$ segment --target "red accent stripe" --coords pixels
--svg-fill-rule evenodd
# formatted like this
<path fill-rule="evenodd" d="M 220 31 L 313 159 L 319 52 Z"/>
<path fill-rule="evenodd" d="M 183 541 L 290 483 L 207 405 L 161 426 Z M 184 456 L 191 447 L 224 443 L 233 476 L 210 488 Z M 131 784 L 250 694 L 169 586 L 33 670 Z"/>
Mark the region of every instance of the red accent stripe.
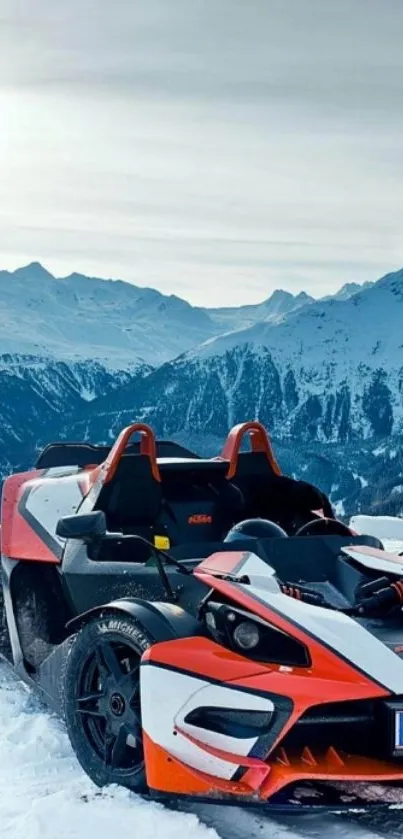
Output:
<path fill-rule="evenodd" d="M 211 555 L 197 566 L 197 571 L 201 573 L 207 573 L 214 574 L 214 572 L 219 573 L 231 573 L 240 563 L 244 559 L 248 556 L 248 553 L 244 551 L 232 551 L 230 552 L 218 552 Z"/>
<path fill-rule="evenodd" d="M 211 746 L 198 739 L 182 729 L 176 726 L 175 729 L 184 737 L 196 746 L 202 750 L 221 760 L 240 766 L 263 770 L 263 775 L 262 780 L 266 777 L 269 771 L 269 766 L 257 758 L 240 755 L 236 755 L 220 749 Z"/>
<path fill-rule="evenodd" d="M 260 422 L 255 421 L 251 421 L 234 426 L 230 431 L 221 453 L 221 459 L 229 461 L 229 468 L 226 476 L 228 480 L 234 477 L 237 471 L 238 459 L 241 446 L 243 439 L 246 434 L 250 436 L 252 452 L 260 453 L 264 453 L 272 470 L 278 475 L 282 474 L 281 470 L 275 458 L 273 450 L 269 436 L 265 428 Z"/>
<path fill-rule="evenodd" d="M 348 545 L 346 549 L 360 553 L 370 557 L 372 557 L 402 564 L 403 562 L 403 557 L 396 554 L 390 553 L 384 550 L 379 549 L 371 547 L 364 545 Z"/>
<path fill-rule="evenodd" d="M 50 563 L 59 564 L 60 560 L 47 546 L 41 539 L 34 530 L 25 520 L 18 510 L 18 504 L 22 494 L 28 483 L 44 474 L 44 470 L 15 474 L 7 478 L 4 484 L 2 499 L 1 521 L 2 525 L 2 553 L 11 559 L 32 560 Z"/>
<path fill-rule="evenodd" d="M 128 443 L 133 434 L 139 433 L 141 436 L 140 454 L 146 456 L 150 459 L 151 467 L 153 476 L 156 481 L 160 482 L 161 478 L 156 455 L 156 442 L 154 433 L 151 427 L 143 423 L 134 423 L 122 430 L 110 452 L 102 467 L 104 474 L 103 483 L 107 483 L 112 480 L 116 472 L 121 458 Z"/>

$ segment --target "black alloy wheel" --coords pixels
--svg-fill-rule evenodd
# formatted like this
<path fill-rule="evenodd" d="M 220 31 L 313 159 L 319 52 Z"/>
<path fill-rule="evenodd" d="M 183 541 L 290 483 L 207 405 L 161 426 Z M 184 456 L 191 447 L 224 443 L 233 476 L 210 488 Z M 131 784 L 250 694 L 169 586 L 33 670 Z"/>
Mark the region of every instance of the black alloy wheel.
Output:
<path fill-rule="evenodd" d="M 67 659 L 64 677 L 64 696 L 66 724 L 72 745 L 79 761 L 86 772 L 98 786 L 115 783 L 125 786 L 138 792 L 146 792 L 146 786 L 142 734 L 140 688 L 140 661 L 142 653 L 152 644 L 152 639 L 131 616 L 107 615 L 92 620 L 80 630 L 74 639 Z"/>

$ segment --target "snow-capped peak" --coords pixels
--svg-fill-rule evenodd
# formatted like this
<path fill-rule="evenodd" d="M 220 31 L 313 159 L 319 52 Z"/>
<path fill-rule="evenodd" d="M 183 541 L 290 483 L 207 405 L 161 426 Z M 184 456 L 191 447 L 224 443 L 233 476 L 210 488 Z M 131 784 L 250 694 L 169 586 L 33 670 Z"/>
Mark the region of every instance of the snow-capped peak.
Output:
<path fill-rule="evenodd" d="M 35 261 L 19 268 L 12 272 L 12 276 L 16 279 L 27 280 L 31 282 L 40 282 L 52 280 L 54 279 L 53 275 L 38 261 Z"/>

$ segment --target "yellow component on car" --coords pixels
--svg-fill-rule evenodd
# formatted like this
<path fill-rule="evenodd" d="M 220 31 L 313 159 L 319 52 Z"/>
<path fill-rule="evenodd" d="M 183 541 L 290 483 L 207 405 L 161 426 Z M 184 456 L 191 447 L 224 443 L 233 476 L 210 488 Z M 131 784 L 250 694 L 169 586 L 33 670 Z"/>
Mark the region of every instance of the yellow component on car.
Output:
<path fill-rule="evenodd" d="M 164 550 L 168 550 L 170 547 L 170 541 L 169 537 L 165 536 L 154 535 L 154 545 L 157 549 Z"/>

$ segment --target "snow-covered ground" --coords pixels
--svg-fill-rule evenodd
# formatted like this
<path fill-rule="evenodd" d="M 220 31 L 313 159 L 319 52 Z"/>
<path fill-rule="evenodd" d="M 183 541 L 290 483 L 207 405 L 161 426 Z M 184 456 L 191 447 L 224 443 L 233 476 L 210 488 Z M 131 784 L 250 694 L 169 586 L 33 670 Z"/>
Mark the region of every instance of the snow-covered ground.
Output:
<path fill-rule="evenodd" d="M 171 812 L 156 804 L 146 803 L 123 789 L 112 789 L 100 792 L 84 774 L 75 759 L 62 723 L 39 705 L 37 699 L 15 680 L 7 665 L 0 664 L 0 839 L 131 839 L 174 839 L 181 834 L 188 839 L 216 839 L 217 834 L 200 823 L 195 815 Z"/>
<path fill-rule="evenodd" d="M 326 833 L 327 839 L 348 839 L 353 834 L 355 839 L 373 839 L 382 835 L 399 835 L 400 815 L 384 830 L 385 825 L 362 824 L 336 817 L 306 816 L 270 819 L 251 811 L 237 808 L 200 805 L 187 806 L 187 811 L 173 811 L 155 803 L 146 802 L 123 789 L 111 788 L 100 792 L 84 774 L 73 755 L 62 723 L 41 706 L 35 696 L 17 681 L 7 665 L 0 663 L 0 839 L 138 839 L 207 839 L 301 839 L 316 839 Z"/>
<path fill-rule="evenodd" d="M 268 818 L 257 812 L 236 808 L 190 804 L 185 811 L 172 811 L 158 804 L 144 801 L 123 789 L 111 788 L 100 792 L 84 774 L 73 755 L 62 723 L 39 704 L 35 696 L 16 680 L 8 665 L 0 663 L 0 839 L 116 839 L 189 839 L 316 839 L 326 834 L 326 839 L 368 839 L 403 836 L 403 818 L 399 812 L 388 821 L 365 816 L 363 822 L 349 818 L 314 815 Z"/>
<path fill-rule="evenodd" d="M 403 518 L 384 516 L 372 516 L 360 514 L 352 517 L 349 523 L 352 529 L 359 533 L 371 535 L 380 539 L 383 543 L 386 550 L 393 552 L 400 553 L 403 549 Z"/>
<path fill-rule="evenodd" d="M 326 835 L 326 839 L 374 839 L 378 837 L 403 837 L 403 815 L 397 811 L 387 819 L 375 815 L 356 817 L 323 817 L 316 815 L 269 818 L 253 811 L 236 808 L 200 805 L 190 805 L 180 811 L 173 811 L 154 803 L 147 802 L 122 789 L 112 788 L 102 791 L 97 789 L 81 770 L 71 749 L 63 724 L 43 707 L 29 690 L 19 683 L 8 666 L 0 662 L 0 839 L 138 839 L 176 839 L 180 834 L 185 839 L 297 839 L 304 837 L 312 839 Z"/>

